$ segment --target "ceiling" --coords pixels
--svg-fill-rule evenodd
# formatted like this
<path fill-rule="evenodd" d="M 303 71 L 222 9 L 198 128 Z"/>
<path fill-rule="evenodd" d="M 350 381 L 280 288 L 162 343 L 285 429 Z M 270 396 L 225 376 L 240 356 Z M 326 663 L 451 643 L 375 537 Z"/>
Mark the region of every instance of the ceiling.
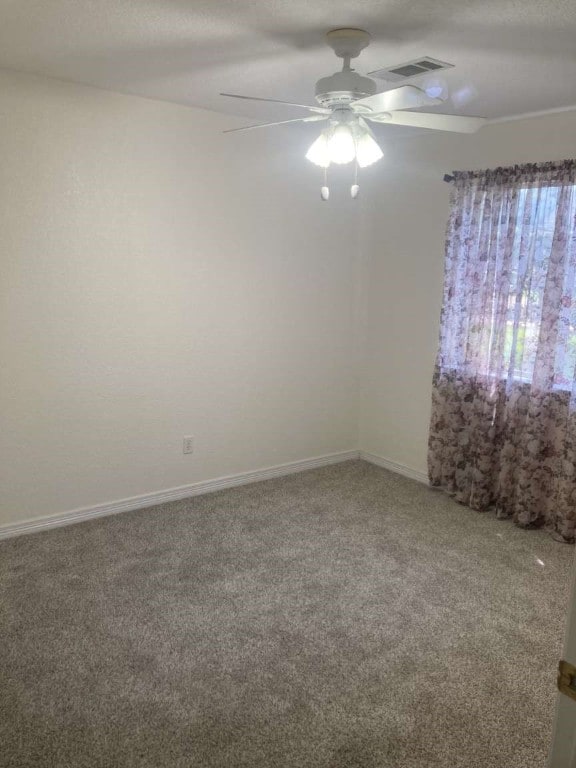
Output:
<path fill-rule="evenodd" d="M 317 0 L 82 0 L 0 0 L 0 67 L 89 84 L 111 90 L 205 108 L 258 120 L 280 120 L 301 115 L 290 107 L 227 100 L 218 95 L 221 90 L 313 104 L 314 81 L 340 68 L 340 64 L 322 38 L 329 29 L 345 26 L 363 27 L 373 35 L 372 43 L 356 62 L 357 70 L 367 72 L 428 55 L 457 65 L 443 75 L 452 97 L 441 111 L 497 118 L 576 105 L 576 2 L 570 0 Z M 381 91 L 394 86 L 381 81 Z"/>

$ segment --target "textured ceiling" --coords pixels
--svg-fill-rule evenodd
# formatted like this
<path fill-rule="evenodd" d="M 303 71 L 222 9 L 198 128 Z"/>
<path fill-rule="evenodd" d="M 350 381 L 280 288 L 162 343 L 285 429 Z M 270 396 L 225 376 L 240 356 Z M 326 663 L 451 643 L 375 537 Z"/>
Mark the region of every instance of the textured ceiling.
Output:
<path fill-rule="evenodd" d="M 356 69 L 365 72 L 429 55 L 457 65 L 444 76 L 452 97 L 441 111 L 483 115 L 493 118 L 576 105 L 576 2 L 569 0 L 329 0 L 61 0 L 1 0 L 0 66 L 88 84 L 112 90 L 201 107 L 256 119 L 286 119 L 300 114 L 288 107 L 251 104 L 218 97 L 220 90 L 313 103 L 314 81 L 340 68 L 340 63 L 325 45 L 322 34 L 333 27 L 359 26 L 371 32 L 374 41 L 356 62 Z M 382 90 L 392 86 L 382 82 Z"/>

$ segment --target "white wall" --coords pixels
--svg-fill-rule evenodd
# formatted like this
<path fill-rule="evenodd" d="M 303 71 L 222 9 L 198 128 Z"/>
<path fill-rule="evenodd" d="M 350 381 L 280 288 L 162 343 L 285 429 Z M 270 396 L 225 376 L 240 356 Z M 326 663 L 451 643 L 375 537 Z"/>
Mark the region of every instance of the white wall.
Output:
<path fill-rule="evenodd" d="M 311 131 L 294 134 L 283 128 L 272 139 L 258 132 L 223 137 L 220 130 L 242 122 L 207 112 L 7 72 L 0 74 L 0 399 L 0 525 L 227 475 L 358 447 L 354 293 L 356 240 L 352 205 L 346 200 L 320 203 L 318 177 L 301 158 Z M 195 435 L 196 454 L 182 456 L 182 436 Z"/>
<path fill-rule="evenodd" d="M 442 179 L 444 172 L 576 157 L 576 112 L 566 112 L 547 116 L 486 126 L 476 135 L 423 134 L 416 137 L 390 140 L 385 159 L 369 177 L 362 223 L 362 249 L 365 266 L 364 295 L 367 302 L 360 442 L 363 449 L 425 474 L 431 394 L 431 381 L 437 345 L 442 292 L 445 228 L 449 207 L 449 187 Z"/>

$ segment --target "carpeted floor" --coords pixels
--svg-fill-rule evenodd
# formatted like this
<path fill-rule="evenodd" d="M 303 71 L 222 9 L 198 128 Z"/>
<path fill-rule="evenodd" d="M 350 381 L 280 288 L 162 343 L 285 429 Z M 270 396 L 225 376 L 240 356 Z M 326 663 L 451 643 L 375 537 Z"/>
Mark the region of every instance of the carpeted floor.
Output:
<path fill-rule="evenodd" d="M 0 766 L 180 768 L 544 768 L 553 715 L 556 667 L 560 653 L 573 549 L 538 531 L 526 531 L 457 505 L 438 492 L 363 462 L 356 461 L 0 543 Z"/>

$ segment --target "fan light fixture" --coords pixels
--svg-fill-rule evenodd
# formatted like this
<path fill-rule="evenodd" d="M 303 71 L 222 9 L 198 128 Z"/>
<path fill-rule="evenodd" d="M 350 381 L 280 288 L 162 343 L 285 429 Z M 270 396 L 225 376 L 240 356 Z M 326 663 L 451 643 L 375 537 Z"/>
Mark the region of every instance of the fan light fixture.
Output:
<path fill-rule="evenodd" d="M 322 168 L 327 168 L 332 164 L 344 165 L 356 160 L 359 167 L 364 168 L 383 158 L 383 152 L 372 136 L 368 128 L 363 127 L 357 123 L 348 124 L 339 124 L 326 130 L 316 139 L 307 152 L 306 157 L 309 161 Z"/>

